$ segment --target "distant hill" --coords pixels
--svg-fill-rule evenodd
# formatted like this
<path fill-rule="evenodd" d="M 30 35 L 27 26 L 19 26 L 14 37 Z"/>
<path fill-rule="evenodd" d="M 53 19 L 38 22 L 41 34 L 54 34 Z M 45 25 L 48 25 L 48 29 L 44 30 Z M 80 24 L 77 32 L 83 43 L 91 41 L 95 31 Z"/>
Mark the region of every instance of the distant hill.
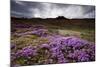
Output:
<path fill-rule="evenodd" d="M 91 18 L 77 19 L 69 19 L 62 16 L 59 16 L 55 18 L 48 18 L 44 19 L 40 18 L 21 18 L 11 17 L 11 21 L 14 21 L 11 23 L 15 24 L 16 22 L 20 23 L 19 22 L 26 23 L 30 24 L 28 23 L 41 24 L 47 24 L 59 26 L 68 26 L 72 25 L 77 26 L 77 25 L 84 28 L 86 27 L 93 28 L 95 27 L 95 19 Z"/>

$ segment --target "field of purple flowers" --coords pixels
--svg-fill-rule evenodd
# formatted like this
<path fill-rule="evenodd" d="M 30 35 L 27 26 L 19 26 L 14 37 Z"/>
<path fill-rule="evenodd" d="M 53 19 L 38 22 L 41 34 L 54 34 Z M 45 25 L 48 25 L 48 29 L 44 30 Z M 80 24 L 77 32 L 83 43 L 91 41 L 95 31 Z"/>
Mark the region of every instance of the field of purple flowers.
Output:
<path fill-rule="evenodd" d="M 12 31 L 11 34 L 11 63 L 12 67 L 15 65 L 35 65 L 48 64 L 52 64 L 67 63 L 84 62 L 95 61 L 95 46 L 94 41 L 88 40 L 89 37 L 87 36 L 86 35 L 87 39 L 80 36 L 81 34 L 82 33 L 68 30 L 60 30 L 61 29 L 57 30 L 50 29 L 45 25 L 35 25 L 19 24 L 15 24 L 17 25 L 12 25 L 13 29 L 10 31 Z M 59 31 L 61 32 L 59 34 L 58 30 Z M 88 36 L 90 34 L 89 32 Z"/>

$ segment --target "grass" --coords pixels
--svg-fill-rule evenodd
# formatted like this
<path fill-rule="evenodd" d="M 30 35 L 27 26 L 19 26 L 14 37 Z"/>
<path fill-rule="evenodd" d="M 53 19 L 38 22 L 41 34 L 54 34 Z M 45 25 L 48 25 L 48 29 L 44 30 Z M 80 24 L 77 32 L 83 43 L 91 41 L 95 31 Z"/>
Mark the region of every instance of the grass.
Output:
<path fill-rule="evenodd" d="M 28 21 L 24 20 L 13 20 L 16 21 L 16 24 L 14 23 L 11 24 L 12 26 L 11 30 L 15 30 L 12 32 L 11 33 L 11 44 L 16 44 L 16 49 L 11 49 L 11 52 L 15 52 L 21 49 L 26 46 L 32 45 L 32 46 L 44 44 L 46 43 L 47 44 L 49 43 L 49 39 L 45 37 L 41 37 L 33 34 L 21 35 L 20 36 L 16 34 L 18 34 L 28 32 L 33 31 L 33 27 L 36 25 L 40 25 L 40 24 L 44 26 L 45 26 L 45 28 L 49 31 L 47 32 L 49 35 L 53 34 L 57 34 L 63 36 L 67 36 L 65 37 L 69 36 L 73 36 L 81 38 L 85 40 L 87 40 L 91 42 L 95 42 L 95 29 L 94 27 L 88 27 L 88 24 L 86 27 L 81 25 L 84 23 L 82 22 L 79 23 L 83 23 L 80 25 L 66 24 L 61 23 L 61 26 L 60 23 L 58 21 L 54 24 L 50 22 L 52 21 L 38 21 L 26 20 Z M 38 62 L 42 64 L 44 61 L 45 60 L 49 58 L 49 56 L 45 54 L 44 53 L 45 50 L 41 49 L 39 51 L 40 55 L 34 58 L 33 56 L 31 59 L 26 60 L 25 58 L 23 59 L 24 58 L 17 59 L 17 61 L 12 62 L 15 63 L 25 65 L 25 64 L 28 65 L 26 64 L 30 65 L 31 64 L 28 64 L 32 62 L 33 65 L 33 61 L 34 60 L 36 62 Z M 18 24 L 23 24 L 21 25 L 27 24 L 31 26 L 30 28 L 18 28 L 14 27 Z M 27 63 L 25 62 L 29 61 L 31 62 Z M 75 62 L 73 61 L 75 60 L 71 61 L 71 62 Z M 34 63 L 34 65 L 35 64 L 37 63 Z M 53 22 L 55 22 L 54 20 Z M 91 26 L 91 24 L 89 25 Z M 55 60 L 54 62 L 56 62 Z"/>
<path fill-rule="evenodd" d="M 49 41 L 45 38 L 40 38 L 39 36 L 33 35 L 29 35 L 31 34 L 27 35 L 19 36 L 15 35 L 15 33 L 23 33 L 27 32 L 32 31 L 34 26 L 36 25 L 40 25 L 40 24 L 45 26 L 45 27 L 49 32 L 47 33 L 54 34 L 58 34 L 64 36 L 72 36 L 79 37 L 86 40 L 93 42 L 95 42 L 95 33 L 94 22 L 91 22 L 89 19 L 88 23 L 86 20 L 82 20 L 80 21 L 79 19 L 79 23 L 77 20 L 77 22 L 73 22 L 73 19 L 72 22 L 74 23 L 68 24 L 70 23 L 66 23 L 69 21 L 60 22 L 62 21 L 55 20 L 51 21 L 53 20 L 40 20 L 42 21 L 38 20 L 24 20 L 26 19 L 22 20 L 16 20 L 16 19 L 12 22 L 15 22 L 11 24 L 12 26 L 11 30 L 15 29 L 14 30 L 16 31 L 12 32 L 11 37 L 11 43 L 15 43 L 19 45 L 22 44 L 20 45 L 24 44 L 22 45 L 30 44 L 35 45 L 48 42 Z M 30 27 L 32 28 L 18 28 L 14 27 L 18 24 L 20 24 L 25 25 L 23 24 L 28 25 L 32 26 Z M 86 21 L 86 23 L 84 22 L 82 21 Z"/>
<path fill-rule="evenodd" d="M 65 36 L 73 36 L 80 37 L 89 41 L 95 42 L 95 31 L 94 27 L 90 27 L 93 26 L 93 22 L 89 23 L 91 22 L 88 22 L 87 26 L 81 26 L 83 25 L 87 25 L 82 22 L 80 22 L 80 25 L 66 24 L 65 26 L 65 22 L 63 25 L 61 22 L 60 20 L 60 22 L 56 21 L 53 21 L 51 24 L 51 21 L 44 21 L 46 20 L 39 22 L 41 21 L 35 20 L 13 20 L 17 22 L 16 24 L 27 24 L 32 26 L 32 27 L 39 24 L 40 26 L 40 24 L 45 26 L 49 31 L 51 33 L 59 34 Z M 15 32 L 19 33 L 23 33 L 29 31 L 33 30 L 31 29 L 33 28 L 18 28 L 13 27 L 12 29 L 16 28 L 15 29 L 17 30 Z M 34 39 L 39 38 L 33 35 L 29 35 L 24 38 L 28 39 L 27 38 L 31 41 L 31 39 Z M 11 37 L 12 41 L 14 39 L 18 39 L 16 38 L 20 39 L 16 36 L 13 36 Z M 59 23 L 54 23 L 54 22 L 58 22 Z M 11 34 L 13 35 L 15 33 Z"/>

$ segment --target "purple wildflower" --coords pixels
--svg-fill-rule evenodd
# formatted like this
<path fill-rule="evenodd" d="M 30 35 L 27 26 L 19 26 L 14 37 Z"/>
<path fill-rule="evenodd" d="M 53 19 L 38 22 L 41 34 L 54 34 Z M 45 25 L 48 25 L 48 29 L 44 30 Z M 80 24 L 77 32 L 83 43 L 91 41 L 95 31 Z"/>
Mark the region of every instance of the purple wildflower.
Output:
<path fill-rule="evenodd" d="M 47 43 L 35 46 L 27 46 L 23 48 L 22 49 L 17 51 L 15 55 L 11 55 L 14 56 L 16 55 L 16 58 L 22 57 L 29 58 L 27 57 L 32 57 L 36 58 L 36 61 L 44 62 L 41 64 L 56 63 L 60 63 L 75 62 L 73 61 L 77 62 L 92 61 L 96 60 L 95 59 L 95 45 L 89 42 L 79 38 L 73 37 L 49 37 L 52 38 L 48 44 L 45 44 Z M 37 57 L 39 56 L 39 58 L 42 57 L 44 58 L 44 55 L 48 57 L 45 59 L 45 62 L 43 58 L 43 60 L 39 60 Z M 38 64 L 40 63 L 38 62 L 34 62 Z M 44 49 L 45 48 L 47 49 Z"/>
<path fill-rule="evenodd" d="M 37 55 L 36 50 L 36 48 L 35 50 L 33 46 L 27 46 L 29 47 L 25 47 L 21 50 L 17 51 L 16 56 L 19 57 L 28 57 Z"/>

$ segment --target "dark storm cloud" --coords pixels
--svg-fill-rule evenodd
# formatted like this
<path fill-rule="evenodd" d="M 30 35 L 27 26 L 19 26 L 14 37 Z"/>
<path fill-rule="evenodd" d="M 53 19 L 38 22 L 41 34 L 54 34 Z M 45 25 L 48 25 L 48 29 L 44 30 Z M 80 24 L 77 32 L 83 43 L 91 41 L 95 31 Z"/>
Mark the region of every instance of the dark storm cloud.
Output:
<path fill-rule="evenodd" d="M 95 16 L 95 6 L 91 6 L 87 5 L 89 6 L 83 5 L 85 6 L 81 5 L 78 5 L 64 4 L 48 3 L 33 2 L 27 2 L 23 1 L 11 0 L 11 16 L 22 17 L 29 17 L 27 18 L 33 17 L 48 18 L 54 18 L 58 16 L 65 16 L 67 18 L 94 18 Z"/>
<path fill-rule="evenodd" d="M 33 16 L 35 12 L 34 11 L 36 10 L 34 9 L 42 10 L 44 8 L 40 5 L 42 4 L 37 2 L 36 3 L 32 2 L 34 3 L 29 2 L 15 1 L 11 1 L 11 15 L 15 16 L 13 15 L 17 16 L 22 17 L 33 17 Z M 32 10 L 33 8 L 34 10 Z"/>

